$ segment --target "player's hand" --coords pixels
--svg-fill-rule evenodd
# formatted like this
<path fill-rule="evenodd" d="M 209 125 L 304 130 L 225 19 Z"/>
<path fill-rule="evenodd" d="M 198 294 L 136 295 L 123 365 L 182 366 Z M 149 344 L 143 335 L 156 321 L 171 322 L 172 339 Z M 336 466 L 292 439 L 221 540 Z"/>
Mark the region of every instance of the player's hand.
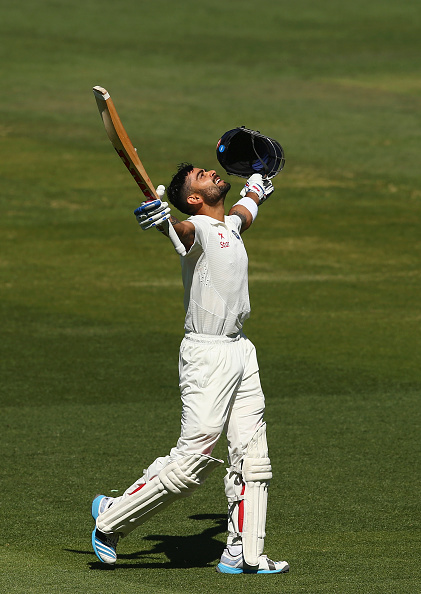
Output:
<path fill-rule="evenodd" d="M 270 179 L 267 179 L 263 178 L 264 195 L 259 201 L 259 205 L 263 203 L 274 191 L 275 189 Z"/>
<path fill-rule="evenodd" d="M 143 202 L 134 212 L 134 214 L 142 230 L 146 230 L 161 225 L 162 223 L 170 218 L 170 208 L 167 202 L 162 202 L 160 198 L 155 200 Z M 162 186 L 157 189 L 157 194 L 163 196 L 164 192 L 160 191 Z"/>
<path fill-rule="evenodd" d="M 247 193 L 251 192 L 256 194 L 259 200 L 258 205 L 260 205 L 271 195 L 274 190 L 274 187 L 272 183 L 269 179 L 264 179 L 261 174 L 256 173 L 251 176 L 247 181 L 244 187 L 240 192 L 241 196 L 245 197 Z"/>

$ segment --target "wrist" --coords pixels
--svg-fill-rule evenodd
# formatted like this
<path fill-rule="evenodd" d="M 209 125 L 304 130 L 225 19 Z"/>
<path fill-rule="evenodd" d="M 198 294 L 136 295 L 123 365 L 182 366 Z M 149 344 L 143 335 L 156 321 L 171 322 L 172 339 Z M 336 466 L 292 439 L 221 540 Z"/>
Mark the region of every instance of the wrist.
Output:
<path fill-rule="evenodd" d="M 252 190 L 249 190 L 245 195 L 244 197 L 247 197 L 251 199 L 258 205 L 259 205 L 259 197 L 257 193 Z"/>
<path fill-rule="evenodd" d="M 250 213 L 252 217 L 253 222 L 257 216 L 258 212 L 258 206 L 254 199 L 247 195 L 246 196 L 240 199 L 233 207 L 240 205 L 247 209 Z"/>

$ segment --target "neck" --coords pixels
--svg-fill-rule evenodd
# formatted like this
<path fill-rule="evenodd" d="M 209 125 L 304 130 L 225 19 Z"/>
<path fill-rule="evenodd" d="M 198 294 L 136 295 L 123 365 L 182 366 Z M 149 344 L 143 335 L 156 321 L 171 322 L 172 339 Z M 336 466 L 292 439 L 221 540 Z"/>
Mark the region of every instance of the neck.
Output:
<path fill-rule="evenodd" d="M 200 210 L 195 214 L 205 215 L 220 221 L 224 223 L 225 211 L 224 204 L 222 201 L 214 205 L 209 205 L 202 203 Z"/>

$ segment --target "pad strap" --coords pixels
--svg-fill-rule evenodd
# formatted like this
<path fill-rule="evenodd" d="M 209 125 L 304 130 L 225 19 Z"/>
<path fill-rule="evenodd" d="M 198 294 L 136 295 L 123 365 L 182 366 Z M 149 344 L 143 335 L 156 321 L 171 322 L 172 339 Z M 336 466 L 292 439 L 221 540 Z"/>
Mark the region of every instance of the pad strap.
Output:
<path fill-rule="evenodd" d="M 228 532 L 227 545 L 234 545 L 242 543 L 242 536 L 244 517 L 244 508 L 243 501 L 244 499 L 245 485 L 243 481 L 242 474 L 233 468 L 228 468 L 227 473 L 224 479 L 225 488 L 225 492 L 228 502 Z"/>

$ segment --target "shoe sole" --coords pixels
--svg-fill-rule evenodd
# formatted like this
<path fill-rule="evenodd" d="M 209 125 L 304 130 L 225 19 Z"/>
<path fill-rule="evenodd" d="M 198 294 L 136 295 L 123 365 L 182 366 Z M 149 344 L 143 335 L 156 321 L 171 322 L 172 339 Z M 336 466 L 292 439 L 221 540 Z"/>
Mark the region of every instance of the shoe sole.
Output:
<path fill-rule="evenodd" d="M 287 566 L 281 569 L 277 570 L 256 570 L 258 571 L 246 570 L 245 571 L 241 568 L 229 566 L 221 563 L 219 563 L 216 568 L 216 572 L 227 574 L 245 574 L 249 575 L 260 574 L 275 574 L 288 573 L 290 568 Z"/>
<path fill-rule="evenodd" d="M 106 564 L 113 565 L 116 563 L 117 557 L 115 551 L 103 543 L 96 536 L 97 529 L 95 527 L 92 532 L 91 538 L 92 546 L 96 556 L 101 562 Z M 91 515 L 95 522 L 98 518 L 100 505 L 102 500 L 104 499 L 105 495 L 100 494 L 95 496 L 92 502 L 91 509 Z M 106 559 L 102 558 L 100 554 L 106 555 Z"/>
<path fill-rule="evenodd" d="M 91 538 L 92 544 L 93 549 L 97 557 L 101 562 L 106 564 L 113 565 L 116 563 L 117 557 L 116 552 L 96 538 L 96 532 L 98 531 L 94 527 Z M 101 554 L 107 555 L 107 558 L 105 559 L 101 557 Z"/>
<path fill-rule="evenodd" d="M 231 574 L 241 574 L 243 573 L 243 569 L 229 566 L 221 563 L 219 563 L 216 568 L 216 571 L 220 573 Z"/>

